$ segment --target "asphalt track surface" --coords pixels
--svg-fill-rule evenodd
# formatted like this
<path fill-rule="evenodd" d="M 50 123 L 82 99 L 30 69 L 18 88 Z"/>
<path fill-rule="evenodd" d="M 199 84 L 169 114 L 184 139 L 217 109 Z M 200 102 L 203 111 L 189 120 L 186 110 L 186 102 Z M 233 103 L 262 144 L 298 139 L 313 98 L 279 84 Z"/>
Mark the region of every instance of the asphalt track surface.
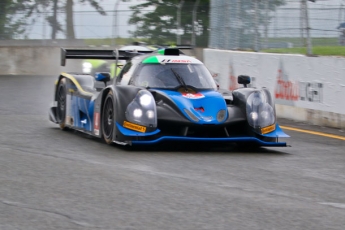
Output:
<path fill-rule="evenodd" d="M 48 121 L 48 108 L 53 98 L 54 77 L 40 76 L 0 76 L 0 230 L 99 229 L 130 230 L 134 229 L 161 230 L 200 230 L 204 229 L 217 230 L 309 230 L 345 230 L 345 141 L 293 131 L 285 131 L 292 137 L 286 140 L 293 147 L 283 148 L 265 148 L 255 151 L 237 149 L 233 147 L 206 149 L 196 145 L 188 146 L 172 146 L 155 149 L 130 150 L 107 145 L 98 140 L 73 131 L 64 132 Z M 339 130 L 281 121 L 283 125 L 331 133 L 344 136 L 344 133 Z"/>

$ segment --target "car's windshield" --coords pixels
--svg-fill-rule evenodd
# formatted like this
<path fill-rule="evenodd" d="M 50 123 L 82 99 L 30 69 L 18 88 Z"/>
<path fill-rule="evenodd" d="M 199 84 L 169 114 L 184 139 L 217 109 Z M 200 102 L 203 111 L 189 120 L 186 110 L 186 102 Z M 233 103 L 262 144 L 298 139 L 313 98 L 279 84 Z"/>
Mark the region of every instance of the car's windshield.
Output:
<path fill-rule="evenodd" d="M 163 64 L 143 64 L 136 75 L 133 80 L 133 84 L 138 86 L 154 88 L 160 88 L 171 89 L 175 88 L 179 86 L 183 87 L 185 83 L 188 86 L 192 86 L 199 89 L 216 89 L 216 85 L 210 73 L 207 69 L 203 64 L 172 64 L 167 63 Z"/>

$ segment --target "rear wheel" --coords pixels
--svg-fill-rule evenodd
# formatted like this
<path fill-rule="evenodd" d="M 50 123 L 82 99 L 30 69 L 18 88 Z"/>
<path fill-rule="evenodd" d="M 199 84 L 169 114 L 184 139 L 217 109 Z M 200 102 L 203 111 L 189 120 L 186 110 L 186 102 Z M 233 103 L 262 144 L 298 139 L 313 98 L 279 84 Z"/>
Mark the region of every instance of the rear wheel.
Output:
<path fill-rule="evenodd" d="M 65 80 L 64 78 L 60 80 L 57 90 L 56 98 L 57 104 L 56 117 L 58 122 L 61 129 L 64 130 L 66 129 L 65 125 L 66 115 L 66 89 Z"/>
<path fill-rule="evenodd" d="M 113 140 L 114 122 L 114 106 L 113 95 L 112 91 L 109 91 L 108 95 L 106 97 L 103 105 L 102 120 L 102 133 L 104 141 L 108 144 L 111 144 Z"/>

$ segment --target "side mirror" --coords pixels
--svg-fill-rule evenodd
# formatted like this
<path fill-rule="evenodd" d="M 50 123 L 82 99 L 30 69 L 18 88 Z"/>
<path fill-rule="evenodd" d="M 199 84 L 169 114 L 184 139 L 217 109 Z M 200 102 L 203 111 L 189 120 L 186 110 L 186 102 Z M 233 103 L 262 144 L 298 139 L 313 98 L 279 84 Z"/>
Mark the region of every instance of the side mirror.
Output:
<path fill-rule="evenodd" d="M 110 73 L 106 72 L 99 72 L 101 73 L 96 73 L 95 78 L 96 81 L 99 81 L 104 82 L 105 86 L 107 82 L 111 80 L 111 76 Z"/>
<path fill-rule="evenodd" d="M 238 84 L 243 84 L 246 89 L 247 87 L 247 85 L 250 84 L 251 80 L 249 76 L 243 75 L 239 75 L 238 78 Z"/>

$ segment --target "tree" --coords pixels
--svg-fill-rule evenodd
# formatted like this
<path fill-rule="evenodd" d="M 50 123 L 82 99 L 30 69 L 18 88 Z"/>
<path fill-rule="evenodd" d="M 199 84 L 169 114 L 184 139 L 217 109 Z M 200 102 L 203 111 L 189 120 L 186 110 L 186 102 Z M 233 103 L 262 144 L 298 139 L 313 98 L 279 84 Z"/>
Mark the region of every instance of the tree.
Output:
<path fill-rule="evenodd" d="M 65 7 L 66 9 L 66 35 L 67 39 L 75 39 L 74 25 L 73 18 L 73 0 L 67 0 Z M 106 13 L 96 0 L 79 0 L 79 2 L 84 3 L 88 3 L 95 8 L 96 11 L 102 15 L 106 15 Z"/>
<path fill-rule="evenodd" d="M 240 1 L 239 6 L 239 17 L 237 18 L 242 26 L 241 27 L 231 28 L 232 30 L 231 34 L 238 34 L 238 38 L 240 36 L 239 47 L 236 48 L 250 48 L 255 50 L 259 50 L 259 46 L 260 35 L 258 30 L 260 25 L 263 25 L 265 29 L 265 33 L 267 34 L 267 31 L 270 18 L 269 19 L 268 13 L 271 11 L 275 11 L 277 7 L 284 5 L 286 3 L 285 0 L 255 0 L 251 1 Z M 234 4 L 238 0 L 231 0 Z"/>
<path fill-rule="evenodd" d="M 53 0 L 53 15 L 48 17 L 47 16 L 47 20 L 49 24 L 52 28 L 52 32 L 51 37 L 52 39 L 56 39 L 56 36 L 59 31 L 63 31 L 61 24 L 58 22 L 57 18 L 58 4 L 58 0 Z"/>
<path fill-rule="evenodd" d="M 218 1 L 214 0 L 212 3 L 211 12 L 210 16 L 212 19 L 210 27 L 211 31 L 209 46 L 213 48 L 232 49 L 252 49 L 256 51 L 260 49 L 260 35 L 259 30 L 260 26 L 264 26 L 266 35 L 269 21 L 269 11 L 275 11 L 277 7 L 285 4 L 285 0 L 252 0 L 250 1 L 236 0 Z"/>
<path fill-rule="evenodd" d="M 176 44 L 177 28 L 177 10 L 180 0 L 153 0 L 130 7 L 133 11 L 132 15 L 129 21 L 129 24 L 136 25 L 136 30 L 129 32 L 135 37 L 149 39 L 151 43 L 161 44 L 165 44 L 168 42 Z M 197 21 L 194 25 L 196 28 L 196 44 L 199 46 L 203 46 L 207 45 L 208 37 L 209 17 L 208 17 L 210 6 L 210 0 L 201 0 L 197 12 Z M 184 0 L 181 10 L 181 44 L 191 43 L 191 37 L 193 29 L 192 14 L 195 0 Z M 121 0 L 127 2 L 131 0 Z"/>
<path fill-rule="evenodd" d="M 56 34 L 60 31 L 63 32 L 62 25 L 57 21 L 58 1 L 60 0 L 52 0 L 54 1 L 46 0 L 11 0 L 12 4 L 13 14 L 16 13 L 16 17 L 17 23 L 22 22 L 20 25 L 21 33 L 30 30 L 30 26 L 36 22 L 39 17 L 43 16 L 47 21 L 52 28 L 52 33 L 51 37 L 54 39 L 56 38 Z M 48 10 L 51 6 L 52 3 L 52 7 L 53 15 L 47 15 Z"/>
<path fill-rule="evenodd" d="M 2 0 L 0 4 L 1 9 L 0 20 L 0 39 L 11 39 L 17 35 L 23 33 L 23 26 L 25 25 L 24 21 L 20 19 L 16 20 L 15 21 L 13 16 L 17 9 L 20 9 L 20 3 L 15 3 L 14 1 L 10 0 Z"/>
<path fill-rule="evenodd" d="M 1 4 L 2 12 L 0 15 L 0 39 L 9 39 L 7 38 L 11 36 L 10 35 L 6 26 L 9 20 L 9 9 L 12 1 L 8 0 L 4 0 Z"/>
<path fill-rule="evenodd" d="M 284 5 L 287 2 L 284 0 L 255 0 L 251 1 L 242 1 L 238 4 L 240 9 L 239 8 L 240 15 L 239 19 L 249 27 L 253 27 L 254 22 L 253 17 L 254 14 L 258 13 L 258 23 L 262 25 L 265 23 L 266 16 L 266 10 L 269 11 L 275 11 L 277 7 Z M 233 7 L 237 7 L 237 1 L 239 0 L 229 0 L 229 5 L 230 3 Z M 257 11 L 255 8 L 256 2 L 257 4 Z"/>
<path fill-rule="evenodd" d="M 64 9 L 66 14 L 66 37 L 69 39 L 74 39 L 75 37 L 73 17 L 73 0 L 6 0 L 2 0 L 7 8 L 9 12 L 5 10 L 5 14 L 0 14 L 0 34 L 2 28 L 8 29 L 11 28 L 12 33 L 23 33 L 27 29 L 30 24 L 34 24 L 38 18 L 37 15 L 43 15 L 51 27 L 52 29 L 51 38 L 56 40 L 57 32 L 65 32 L 61 24 L 57 19 L 57 14 L 60 9 Z M 102 15 L 107 15 L 103 9 L 96 0 L 77 0 L 81 3 L 89 3 L 98 12 Z M 15 13 L 21 13 L 22 17 L 17 18 L 15 23 L 9 24 L 11 13 L 12 15 Z M 52 8 L 52 15 L 47 15 L 46 13 L 48 8 Z M 9 27 L 2 27 L 2 23 L 6 22 Z"/>

